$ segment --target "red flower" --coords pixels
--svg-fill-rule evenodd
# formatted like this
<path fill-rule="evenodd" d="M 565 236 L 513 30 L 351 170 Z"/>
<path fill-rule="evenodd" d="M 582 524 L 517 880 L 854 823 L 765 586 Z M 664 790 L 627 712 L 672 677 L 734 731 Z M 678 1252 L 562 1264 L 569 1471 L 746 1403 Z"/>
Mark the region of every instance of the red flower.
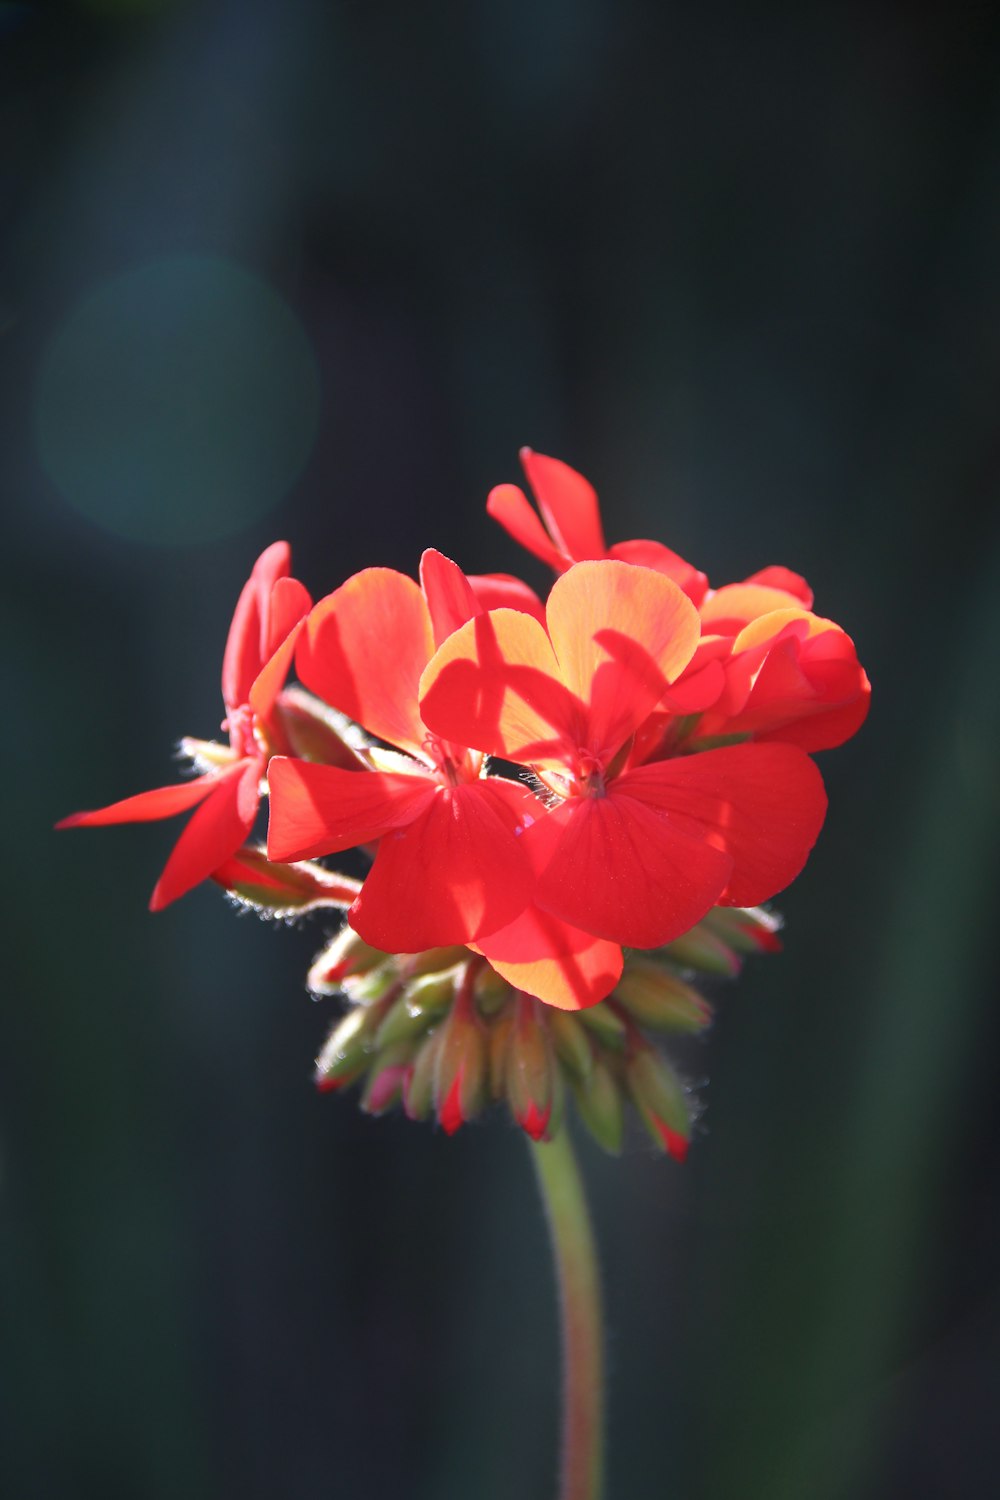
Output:
<path fill-rule="evenodd" d="M 651 570 L 615 561 L 580 563 L 556 581 L 547 603 L 547 632 L 529 616 L 502 609 L 471 620 L 443 643 L 423 676 L 421 706 L 424 721 L 438 734 L 531 766 L 560 801 L 526 823 L 523 841 L 538 875 L 533 899 L 543 911 L 598 938 L 637 947 L 660 946 L 690 929 L 716 903 L 753 906 L 783 888 L 799 872 L 822 825 L 826 802 L 820 775 L 805 753 L 790 745 L 740 745 L 623 770 L 632 737 L 694 655 L 699 633 L 698 613 L 674 582 Z"/>
<path fill-rule="evenodd" d="M 421 719 L 417 697 L 421 675 L 439 643 L 481 610 L 469 582 L 454 563 L 431 550 L 420 564 L 423 588 L 394 570 L 375 568 L 358 573 L 313 609 L 298 646 L 296 670 L 307 687 L 391 748 L 370 750 L 371 771 L 356 772 L 275 756 L 269 767 L 271 800 L 268 858 L 294 861 L 379 841 L 374 863 L 350 912 L 350 923 L 369 944 L 390 952 L 410 952 L 474 940 L 507 925 L 522 911 L 529 896 L 530 869 L 515 835 L 527 793 L 514 783 L 483 775 L 484 756 L 455 738 L 432 733 Z"/>
<path fill-rule="evenodd" d="M 272 716 L 276 699 L 287 675 L 301 622 L 312 604 L 308 594 L 299 581 L 289 577 L 290 550 L 286 542 L 277 542 L 262 553 L 239 597 L 228 636 L 222 668 L 222 687 L 229 746 L 186 741 L 199 760 L 210 762 L 211 770 L 189 782 L 147 791 L 97 810 L 77 813 L 60 821 L 58 828 L 159 820 L 198 807 L 178 841 L 153 892 L 149 908 L 159 910 L 213 874 L 241 847 L 254 822 L 271 745 L 279 732 Z"/>

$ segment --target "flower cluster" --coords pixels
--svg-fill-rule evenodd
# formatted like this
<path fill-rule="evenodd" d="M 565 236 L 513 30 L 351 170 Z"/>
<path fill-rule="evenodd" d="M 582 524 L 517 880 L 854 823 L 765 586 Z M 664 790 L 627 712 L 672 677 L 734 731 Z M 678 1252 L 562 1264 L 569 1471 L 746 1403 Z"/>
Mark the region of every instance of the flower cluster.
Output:
<path fill-rule="evenodd" d="M 558 575 L 545 601 L 510 575 L 469 576 L 437 550 L 423 553 L 418 581 L 387 568 L 364 569 L 316 604 L 289 572 L 289 547 L 277 542 L 260 557 L 236 607 L 221 679 L 229 743 L 181 742 L 201 775 L 66 819 L 63 826 L 149 820 L 195 809 L 152 895 L 158 909 L 209 877 L 257 909 L 287 915 L 324 907 L 347 909 L 347 925 L 315 963 L 309 987 L 322 994 L 338 988 L 354 1003 L 319 1059 L 318 1080 L 327 1088 L 365 1078 L 364 1105 L 377 1114 L 399 1100 L 414 1118 L 433 1111 L 449 1131 L 494 1098 L 506 1098 L 517 1120 L 536 1137 L 555 1130 L 565 1081 L 598 1139 L 617 1144 L 623 1100 L 630 1099 L 663 1147 L 680 1156 L 691 1126 L 685 1091 L 641 1028 L 698 1031 L 710 1012 L 684 978 L 685 968 L 738 966 L 738 953 L 774 946 L 773 923 L 758 909 L 802 869 L 823 822 L 827 800 L 812 753 L 841 744 L 862 724 L 870 688 L 848 635 L 814 612 L 806 581 L 780 566 L 713 590 L 705 575 L 658 542 L 605 543 L 596 495 L 585 479 L 560 461 L 524 450 L 521 458 L 539 513 L 517 486 L 501 485 L 488 498 L 488 512 Z M 372 858 L 363 882 L 325 870 L 316 859 L 356 848 Z M 262 795 L 270 801 L 266 852 L 249 841 Z"/>

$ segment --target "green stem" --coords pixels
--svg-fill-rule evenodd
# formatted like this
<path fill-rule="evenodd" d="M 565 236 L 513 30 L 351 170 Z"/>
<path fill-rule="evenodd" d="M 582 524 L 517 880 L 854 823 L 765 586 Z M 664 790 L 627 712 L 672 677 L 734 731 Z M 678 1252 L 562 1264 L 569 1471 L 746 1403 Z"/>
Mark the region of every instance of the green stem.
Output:
<path fill-rule="evenodd" d="M 562 1337 L 563 1383 L 562 1472 L 559 1500 L 600 1500 L 602 1489 L 603 1436 L 603 1360 L 601 1296 L 594 1240 L 582 1184 L 567 1129 L 564 1125 L 550 1142 L 530 1142 L 539 1186 L 547 1216 L 559 1290 Z"/>

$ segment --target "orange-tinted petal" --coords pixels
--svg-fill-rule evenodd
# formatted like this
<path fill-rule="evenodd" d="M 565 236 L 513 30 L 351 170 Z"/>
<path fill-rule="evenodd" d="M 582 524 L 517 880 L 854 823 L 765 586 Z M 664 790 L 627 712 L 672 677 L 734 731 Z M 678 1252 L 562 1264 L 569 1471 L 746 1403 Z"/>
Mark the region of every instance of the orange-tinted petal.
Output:
<path fill-rule="evenodd" d="M 470 619 L 482 612 L 482 607 L 472 589 L 469 581 L 458 565 L 435 549 L 427 549 L 422 556 L 420 566 L 420 581 L 431 619 L 435 645 L 440 645 L 446 638 Z"/>
<path fill-rule="evenodd" d="M 104 826 L 125 823 L 161 820 L 189 810 L 211 794 L 220 778 L 220 773 L 214 771 L 189 781 L 140 793 L 95 810 L 75 813 L 59 821 L 54 827 L 58 829 L 80 826 Z"/>
<path fill-rule="evenodd" d="M 552 852 L 536 886 L 537 905 L 579 928 L 617 943 L 638 947 L 656 947 L 688 931 L 716 903 L 734 868 L 729 855 L 710 844 L 699 827 L 681 825 L 647 802 L 619 792 L 619 787 L 649 768 L 642 768 L 615 781 L 606 796 L 573 798 L 551 811 L 525 834 L 525 840 L 540 841 Z"/>
<path fill-rule="evenodd" d="M 431 619 L 422 591 L 412 579 L 390 569 L 372 568 L 357 574 L 312 609 L 299 640 L 296 656 L 297 673 L 306 687 L 379 738 L 406 751 L 419 755 L 426 735 L 417 704 L 420 675 L 435 651 Z"/>
<path fill-rule="evenodd" d="M 439 648 L 425 671 L 421 684 L 421 713 L 427 726 L 445 739 L 517 761 L 561 766 L 576 744 L 582 743 L 585 721 L 584 707 L 561 683 L 558 665 L 545 630 L 529 614 L 501 608 L 468 622 Z"/>
<path fill-rule="evenodd" d="M 602 558 L 607 554 L 596 493 L 588 481 L 579 473 L 562 461 L 533 451 L 526 447 L 520 450 L 521 462 L 550 535 L 560 551 L 575 562 Z"/>
<path fill-rule="evenodd" d="M 770 898 L 792 881 L 803 866 L 823 824 L 827 801 L 820 772 L 805 753 L 792 745 L 746 743 L 639 767 L 625 773 L 615 784 L 615 791 L 641 802 L 652 812 L 661 813 L 673 832 L 725 852 L 732 862 L 732 872 L 719 897 L 724 904 L 750 907 Z"/>
<path fill-rule="evenodd" d="M 636 565 L 648 567 L 672 579 L 692 601 L 698 607 L 708 590 L 708 577 L 670 549 L 655 541 L 639 539 L 615 544 L 609 549 L 608 557 Z"/>
<path fill-rule="evenodd" d="M 312 605 L 312 599 L 305 587 L 298 579 L 283 576 L 277 580 L 266 601 L 262 623 L 261 642 L 261 662 L 266 663 L 286 638 L 295 625 L 307 615 Z"/>
<path fill-rule="evenodd" d="M 655 571 L 614 560 L 580 563 L 555 582 L 546 606 L 549 633 L 564 684 L 589 706 L 585 746 L 600 759 L 609 758 L 656 706 L 691 659 L 700 635 L 699 614 L 675 582 Z"/>
<path fill-rule="evenodd" d="M 488 514 L 502 526 L 515 541 L 540 560 L 560 573 L 572 560 L 563 555 L 550 539 L 522 490 L 513 484 L 503 484 L 493 488 L 488 496 L 486 506 Z"/>
<path fill-rule="evenodd" d="M 387 832 L 405 826 L 419 816 L 434 795 L 437 784 L 427 776 L 374 771 L 347 771 L 337 767 L 318 765 L 283 756 L 273 756 L 267 765 L 270 808 L 267 852 L 270 860 L 285 862 L 311 858 L 367 844 Z"/>
<path fill-rule="evenodd" d="M 514 987 L 560 1009 L 573 1010 L 585 1008 L 597 1003 L 609 994 L 622 974 L 623 958 L 620 945 L 593 936 L 560 920 L 531 903 L 515 921 L 472 946 L 487 958 L 494 969 Z"/>
<path fill-rule="evenodd" d="M 417 952 L 433 947 L 464 943 L 511 923 L 530 897 L 531 872 L 515 832 L 524 791 L 512 783 L 489 779 L 453 787 L 439 786 L 414 820 L 381 838 L 373 867 L 350 913 L 350 924 L 366 942 L 387 952 Z"/>
<path fill-rule="evenodd" d="M 299 618 L 267 660 L 251 686 L 248 699 L 250 706 L 263 722 L 271 713 L 278 695 L 284 687 L 292 662 L 299 635 L 305 623 L 304 616 Z M 306 611 L 309 607 L 307 595 Z"/>
<path fill-rule="evenodd" d="M 750 582 L 728 585 L 716 591 L 704 600 L 700 608 L 703 629 L 715 634 L 735 635 L 751 622 L 766 614 L 798 605 L 798 600 L 782 589 Z"/>
<path fill-rule="evenodd" d="M 260 555 L 239 597 L 234 613 L 225 648 L 222 671 L 222 696 L 228 709 L 236 708 L 247 702 L 251 686 L 262 665 L 261 631 L 267 601 L 277 581 L 288 574 L 290 566 L 290 549 L 288 543 L 281 541 L 273 544 Z"/>
<path fill-rule="evenodd" d="M 215 778 L 216 785 L 189 821 L 173 850 L 150 899 L 150 910 L 161 909 L 206 879 L 242 845 L 254 822 L 258 803 L 258 789 L 261 765 L 255 760 L 241 762 Z"/>

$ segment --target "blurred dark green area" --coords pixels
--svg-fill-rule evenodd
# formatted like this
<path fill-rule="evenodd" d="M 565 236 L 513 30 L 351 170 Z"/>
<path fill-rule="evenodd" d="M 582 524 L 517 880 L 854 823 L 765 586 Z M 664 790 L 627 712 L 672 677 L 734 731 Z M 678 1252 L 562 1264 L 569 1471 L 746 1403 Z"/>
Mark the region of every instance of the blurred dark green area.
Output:
<path fill-rule="evenodd" d="M 220 654 L 235 597 L 258 550 L 281 535 L 316 595 L 373 562 L 410 570 L 432 543 L 473 571 L 521 569 L 522 558 L 482 512 L 489 485 L 516 477 L 520 443 L 567 458 L 598 484 L 610 538 L 655 535 L 724 582 L 776 561 L 801 570 L 858 643 L 876 692 L 871 720 L 853 744 L 822 758 L 832 810 L 807 874 L 782 898 L 787 948 L 718 993 L 721 1017 L 699 1060 L 708 1114 L 686 1168 L 656 1159 L 638 1139 L 618 1162 L 583 1147 L 608 1287 L 611 1379 L 609 1500 L 966 1500 L 995 1484 L 1000 1310 L 997 896 L 1000 613 L 1000 29 L 985 6 L 722 8 L 600 0 L 415 4 L 305 0 L 80 0 L 78 5 L 0 4 L 0 340 L 6 797 L 4 1041 L 0 1061 L 0 1492 L 14 1500 L 250 1500 L 330 1494 L 422 1500 L 544 1500 L 552 1494 L 558 1376 L 548 1253 L 523 1144 L 500 1122 L 442 1136 L 312 1092 L 310 1066 L 333 1010 L 306 1000 L 300 979 L 321 935 L 238 920 L 210 889 L 151 919 L 144 906 L 177 825 L 53 835 L 55 818 L 171 779 L 176 738 L 216 732 Z"/>

